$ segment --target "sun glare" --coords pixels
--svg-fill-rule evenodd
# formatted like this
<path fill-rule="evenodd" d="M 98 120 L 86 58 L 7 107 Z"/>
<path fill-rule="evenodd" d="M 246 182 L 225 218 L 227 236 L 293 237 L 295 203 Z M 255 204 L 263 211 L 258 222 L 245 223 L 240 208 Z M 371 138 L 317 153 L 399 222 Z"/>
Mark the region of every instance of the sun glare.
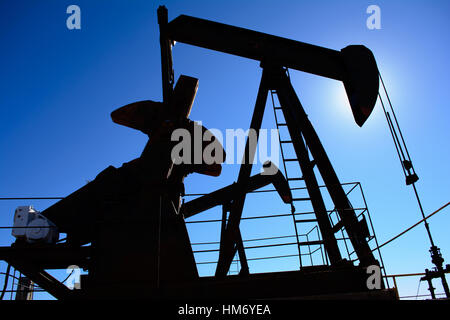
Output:
<path fill-rule="evenodd" d="M 351 111 L 348 98 L 344 87 L 342 83 L 337 81 L 332 84 L 332 86 L 333 86 L 331 91 L 332 93 L 331 98 L 332 96 L 335 111 L 335 115 L 343 118 L 347 118 L 351 117 Z"/>

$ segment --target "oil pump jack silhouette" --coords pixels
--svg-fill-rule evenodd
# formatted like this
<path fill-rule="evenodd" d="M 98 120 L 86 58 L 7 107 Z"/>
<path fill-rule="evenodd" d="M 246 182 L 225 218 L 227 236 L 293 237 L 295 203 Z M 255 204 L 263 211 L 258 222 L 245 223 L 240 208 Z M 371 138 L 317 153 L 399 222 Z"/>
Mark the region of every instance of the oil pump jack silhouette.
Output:
<path fill-rule="evenodd" d="M 383 289 L 370 291 L 366 284 L 367 278 L 366 267 L 379 264 L 367 242 L 367 221 L 358 219 L 322 145 L 292 86 L 287 72 L 289 68 L 337 80 L 343 81 L 356 123 L 361 127 L 372 112 L 378 95 L 378 69 L 371 51 L 362 45 L 350 46 L 338 51 L 219 23 L 182 15 L 169 22 L 167 9 L 163 6 L 158 9 L 161 51 L 163 102 L 143 101 L 135 102 L 118 109 L 110 114 L 114 122 L 142 131 L 149 139 L 140 157 L 117 168 L 110 166 L 99 174 L 94 180 L 41 213 L 67 235 L 66 242 L 54 244 L 28 244 L 17 240 L 1 257 L 51 294 L 60 299 L 169 297 L 174 298 L 290 298 L 318 295 L 362 294 L 388 298 L 393 296 L 391 291 Z M 300 166 L 309 196 L 306 200 L 312 203 L 330 265 L 305 268 L 296 271 L 260 274 L 250 274 L 239 226 L 247 193 L 269 184 L 274 185 L 284 203 L 293 205 L 294 201 L 288 183 L 279 170 L 274 174 L 251 174 L 255 146 L 247 141 L 243 160 L 236 183 L 183 204 L 179 201 L 184 194 L 184 178 L 192 173 L 220 176 L 221 163 L 175 164 L 170 154 L 175 142 L 171 140 L 172 131 L 182 128 L 192 133 L 198 124 L 188 119 L 198 87 L 198 79 L 181 75 L 175 85 L 172 61 L 172 48 L 175 41 L 256 60 L 261 62 L 262 76 L 250 127 L 259 132 L 269 90 L 277 94 Z M 216 206 L 222 206 L 223 214 L 219 257 L 215 277 L 199 277 L 184 219 Z M 71 290 L 47 273 L 46 269 L 66 268 L 74 264 L 89 272 L 81 277 L 81 289 Z M 342 228 L 346 230 L 359 261 L 357 267 L 342 257 L 334 234 Z M 340 218 L 336 225 L 331 225 L 313 167 L 318 169 Z M 240 275 L 227 276 L 232 260 L 237 253 L 241 263 Z M 215 143 L 215 151 L 226 155 L 216 138 L 202 144 L 202 149 Z M 273 168 L 273 164 L 267 163 L 265 169 Z"/>

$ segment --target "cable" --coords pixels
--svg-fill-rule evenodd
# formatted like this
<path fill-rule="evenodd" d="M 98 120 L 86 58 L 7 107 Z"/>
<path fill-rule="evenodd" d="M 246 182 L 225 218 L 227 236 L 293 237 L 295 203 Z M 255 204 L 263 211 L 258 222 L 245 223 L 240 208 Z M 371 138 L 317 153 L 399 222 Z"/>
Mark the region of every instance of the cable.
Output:
<path fill-rule="evenodd" d="M 59 200 L 64 199 L 64 197 L 0 197 L 0 200 Z"/>
<path fill-rule="evenodd" d="M 396 140 L 396 136 L 394 132 L 394 128 L 388 112 L 386 111 L 384 103 L 382 98 L 380 94 L 378 94 L 384 113 L 386 118 L 391 135 L 392 138 L 395 146 L 398 157 L 399 158 L 402 169 L 406 177 L 406 174 L 404 166 L 402 162 L 402 158 L 400 150 L 401 150 L 400 146 L 398 144 L 398 140 Z"/>
<path fill-rule="evenodd" d="M 371 251 L 373 251 L 377 250 L 391 242 L 401 236 L 415 227 L 421 223 L 425 221 L 431 217 L 435 214 L 439 212 L 449 205 L 450 205 L 450 202 L 448 202 L 448 203 L 438 209 L 429 215 L 412 226 L 408 228 L 402 232 L 384 243 L 376 248 Z"/>
<path fill-rule="evenodd" d="M 421 283 L 421 280 L 419 280 L 419 283 L 416 295 L 416 301 L 418 297 L 419 295 L 419 291 Z"/>
<path fill-rule="evenodd" d="M 65 197 L 0 197 L 0 200 L 60 200 L 65 199 Z M 248 194 L 259 193 L 273 192 L 277 192 L 277 190 L 275 189 L 269 189 L 265 190 L 254 190 L 250 192 L 247 192 Z M 208 193 L 187 193 L 183 196 L 185 197 L 204 196 L 210 194 Z M 352 185 L 360 183 L 358 182 L 348 182 L 344 183 L 339 184 L 343 186 L 346 185 Z M 293 187 L 295 188 L 291 188 L 291 190 L 305 190 L 308 188 L 304 187 Z M 319 188 L 325 188 L 328 186 L 324 185 L 320 185 Z"/>
<path fill-rule="evenodd" d="M 72 271 L 70 273 L 61 283 L 64 284 L 69 278 L 73 273 L 75 269 L 72 269 Z"/>
<path fill-rule="evenodd" d="M 392 113 L 393 115 L 396 127 L 395 128 L 391 118 L 389 112 L 386 111 L 383 100 L 379 93 L 378 96 L 382 105 L 383 110 L 385 114 L 388 124 L 401 165 L 406 178 L 406 184 L 412 184 L 422 217 L 425 218 L 424 211 L 414 182 L 418 179 L 416 174 L 402 133 L 394 110 L 382 78 L 381 74 L 379 72 L 379 76 Z M 435 247 L 434 243 L 429 226 L 426 221 L 424 224 L 432 247 Z M 415 175 L 417 179 L 408 182 L 408 178 L 410 178 Z"/>
<path fill-rule="evenodd" d="M 393 115 L 396 124 L 404 147 L 407 155 L 410 160 L 410 156 L 408 150 L 399 125 L 397 119 L 395 112 L 392 106 L 392 104 L 383 80 L 381 75 L 379 72 L 379 76 L 385 93 Z M 413 171 L 415 170 L 412 167 Z"/>
<path fill-rule="evenodd" d="M 447 298 L 450 298 L 450 291 L 444 274 L 443 273 L 443 266 L 444 260 L 439 248 L 434 243 L 428 222 L 426 220 L 424 211 L 415 184 L 419 179 L 415 171 L 404 139 L 391 102 L 382 78 L 380 73 L 379 76 L 381 82 L 395 121 L 396 128 L 394 126 L 389 114 L 386 111 L 380 95 L 379 96 L 383 106 L 383 109 L 387 118 L 388 122 L 397 150 L 398 155 L 402 164 L 402 168 L 406 178 L 406 184 L 408 185 L 412 184 L 415 196 L 418 203 L 421 214 L 423 218 L 424 224 L 431 246 L 429 251 L 431 255 L 431 261 L 436 267 L 440 275 Z M 404 148 L 406 155 L 406 157 L 403 151 Z M 400 136 L 401 142 L 400 141 L 398 136 Z M 430 285 L 430 291 L 431 289 L 431 283 Z M 397 135 L 396 129 L 398 133 Z"/>

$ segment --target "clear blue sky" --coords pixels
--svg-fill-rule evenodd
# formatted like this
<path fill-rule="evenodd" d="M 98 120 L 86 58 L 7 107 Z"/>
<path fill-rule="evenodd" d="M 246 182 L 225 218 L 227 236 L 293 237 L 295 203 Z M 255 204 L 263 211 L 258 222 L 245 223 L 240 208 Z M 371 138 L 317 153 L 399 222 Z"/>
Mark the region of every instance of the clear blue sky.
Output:
<path fill-rule="evenodd" d="M 160 57 L 156 8 L 163 4 L 168 7 L 170 21 L 181 13 L 247 28 L 339 50 L 350 44 L 363 44 L 372 50 L 388 89 L 420 180 L 417 185 L 426 213 L 430 213 L 450 200 L 448 131 L 450 91 L 448 85 L 450 41 L 448 35 L 448 15 L 450 3 L 446 1 L 286 1 L 282 0 L 210 1 L 99 1 L 0 1 L 0 150 L 0 196 L 65 196 L 81 187 L 109 165 L 118 166 L 140 155 L 147 138 L 140 132 L 114 124 L 109 115 L 115 108 L 139 100 L 161 100 Z M 380 244 L 419 220 L 420 214 L 411 188 L 406 186 L 382 110 L 379 104 L 362 129 L 354 123 L 341 83 L 291 70 L 292 82 L 335 167 L 342 182 L 358 181 L 362 183 Z M 201 120 L 206 127 L 222 129 L 248 128 L 262 71 L 257 62 L 177 43 L 174 49 L 175 77 L 184 74 L 199 78 L 200 86 L 190 119 Z M 429 245 L 423 225 L 382 249 L 388 274 L 420 272 L 432 266 L 428 252 Z M 186 192 L 208 192 L 236 181 L 238 165 L 225 165 L 221 177 L 190 176 L 186 181 Z M 450 263 L 450 240 L 447 234 L 450 216 L 447 208 L 431 219 L 430 224 L 436 243 L 441 247 L 446 263 Z M 1 201 L 0 226 L 11 225 L 15 206 L 33 204 L 37 210 L 43 210 L 53 202 L 11 202 Z M 292 234 L 292 224 L 281 230 L 267 223 L 243 228 L 243 237 Z M 249 200 L 245 215 L 256 215 L 269 209 L 290 210 L 277 204 L 278 200 L 266 198 L 266 202 Z M 81 7 L 81 30 L 68 30 L 66 9 L 71 3 Z M 381 30 L 368 30 L 366 7 L 376 3 L 381 9 Z M 405 289 L 400 293 L 416 295 L 418 278 L 400 283 Z M 9 245 L 13 240 L 9 230 L 0 232 L 0 245 Z M 263 127 L 273 127 L 272 112 L 268 105 Z M 204 240 L 202 232 L 190 229 L 192 240 Z M 427 292 L 423 283 L 420 292 Z"/>

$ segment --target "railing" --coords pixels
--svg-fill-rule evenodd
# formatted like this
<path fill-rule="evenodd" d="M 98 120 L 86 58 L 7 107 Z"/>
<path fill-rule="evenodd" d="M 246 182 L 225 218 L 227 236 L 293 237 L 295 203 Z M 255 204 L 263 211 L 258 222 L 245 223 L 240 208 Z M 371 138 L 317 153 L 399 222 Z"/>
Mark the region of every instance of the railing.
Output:
<path fill-rule="evenodd" d="M 317 222 L 308 222 L 313 219 L 304 219 L 309 223 L 303 223 L 297 239 L 295 234 L 290 207 L 282 203 L 274 189 L 263 189 L 248 193 L 247 202 L 251 207 L 244 208 L 244 214 L 241 220 L 241 230 L 248 263 L 252 273 L 298 270 L 303 267 L 308 266 L 329 265 L 327 254 L 323 245 L 319 228 Z M 186 219 L 186 223 L 200 276 L 213 276 L 218 259 L 221 216 L 221 210 L 211 211 Z M 378 246 L 370 215 L 360 182 L 342 183 L 352 204 L 356 207 L 352 208 L 360 219 L 363 215 L 369 223 L 370 236 L 368 240 L 370 245 L 374 248 Z M 348 260 L 356 262 L 357 260 L 346 231 L 342 228 L 337 239 L 342 253 L 346 252 Z M 294 214 L 296 219 L 315 215 L 314 210 L 299 206 Z M 328 200 L 327 211 L 333 224 L 338 223 L 338 216 L 332 202 Z M 4 200 L 57 200 L 61 197 L 35 197 L 33 198 L 0 198 Z M 240 269 L 240 262 L 237 255 L 228 274 L 238 273 Z M 385 279 L 393 278 L 385 273 L 380 251 L 376 250 Z M 186 200 L 205 195 L 201 193 L 193 193 L 184 195 Z M 299 253 L 298 243 L 311 243 L 313 240 L 315 244 L 304 245 L 305 250 Z M 291 188 L 292 192 L 307 192 L 306 187 Z M 264 196 L 263 202 L 259 201 L 252 205 L 252 197 Z M 265 207 L 269 207 L 274 211 L 268 213 L 264 212 Z M 16 289 L 17 284 L 12 283 L 12 290 Z M 246 216 L 247 212 L 260 213 Z M 0 227 L 4 229 L 10 229 L 13 227 Z M 272 202 L 271 196 L 275 197 Z M 11 209 L 12 214 L 15 209 Z"/>
<path fill-rule="evenodd" d="M 299 234 L 297 239 L 293 228 L 292 219 L 284 222 L 285 230 L 290 227 L 293 233 L 280 235 L 270 234 L 266 237 L 244 238 L 243 242 L 245 250 L 249 255 L 247 259 L 251 271 L 262 269 L 253 262 L 278 260 L 277 264 L 284 266 L 284 270 L 297 270 L 302 267 L 308 266 L 329 265 L 327 254 L 321 238 L 320 232 L 317 222 L 311 222 L 313 219 L 305 219 L 307 227 L 304 232 Z M 383 275 L 386 276 L 385 268 L 378 245 L 370 214 L 360 182 L 353 182 L 341 184 L 347 189 L 347 195 L 352 203 L 357 205 L 352 209 L 357 213 L 358 219 L 365 217 L 367 222 L 370 234 L 368 240 L 370 246 L 379 262 Z M 217 255 L 205 261 L 204 255 L 219 252 L 220 241 L 211 241 L 205 240 L 192 243 L 198 267 L 210 264 L 209 273 L 204 271 L 203 275 L 211 275 L 217 262 Z M 342 227 L 337 238 L 341 253 L 346 252 L 348 260 L 354 263 L 358 261 L 346 231 Z M 250 222 L 260 220 L 267 221 L 266 225 L 270 226 L 274 220 L 292 217 L 292 213 L 276 213 L 247 216 L 243 216 L 242 222 Z M 198 229 L 192 231 L 190 226 L 197 224 L 217 224 L 216 234 L 221 235 L 219 226 L 222 221 L 217 212 L 217 218 L 197 220 L 187 219 L 186 223 L 192 239 Z M 339 222 L 339 217 L 331 201 L 329 201 L 327 211 L 333 225 Z M 272 189 L 258 190 L 248 194 L 247 199 L 262 193 L 277 193 Z M 299 218 L 309 215 L 315 215 L 314 210 L 306 211 L 298 210 L 293 214 Z M 237 255 L 233 261 L 233 268 L 230 268 L 230 275 L 238 271 L 240 262 Z M 273 248 L 283 249 L 283 254 L 273 254 L 267 250 Z M 304 250 L 299 253 L 297 248 L 298 243 L 306 243 Z M 186 194 L 187 199 L 204 195 L 200 193 L 195 194 Z M 306 191 L 306 187 L 291 188 L 292 191 Z M 300 253 L 300 266 L 291 258 L 298 258 Z M 202 249 L 197 249 L 202 246 L 209 246 L 214 248 Z M 386 277 L 386 287 L 390 287 Z M 206 212 L 202 217 L 210 215 Z M 278 243 L 271 243 L 276 239 Z"/>
<path fill-rule="evenodd" d="M 425 294 L 420 294 L 420 291 L 422 280 L 419 279 L 419 284 L 418 286 L 416 295 L 406 295 L 400 296 L 399 292 L 399 288 L 397 279 L 400 278 L 417 277 L 421 277 L 427 275 L 424 273 L 411 273 L 407 274 L 404 274 L 386 275 L 383 277 L 388 278 L 392 278 L 393 282 L 393 289 L 395 289 L 397 296 L 398 299 L 403 300 L 410 300 L 414 299 L 416 300 L 419 298 L 426 298 L 430 299 L 432 298 L 431 293 Z M 436 298 L 446 298 L 446 296 L 444 292 L 439 292 L 441 293 L 435 293 Z"/>

